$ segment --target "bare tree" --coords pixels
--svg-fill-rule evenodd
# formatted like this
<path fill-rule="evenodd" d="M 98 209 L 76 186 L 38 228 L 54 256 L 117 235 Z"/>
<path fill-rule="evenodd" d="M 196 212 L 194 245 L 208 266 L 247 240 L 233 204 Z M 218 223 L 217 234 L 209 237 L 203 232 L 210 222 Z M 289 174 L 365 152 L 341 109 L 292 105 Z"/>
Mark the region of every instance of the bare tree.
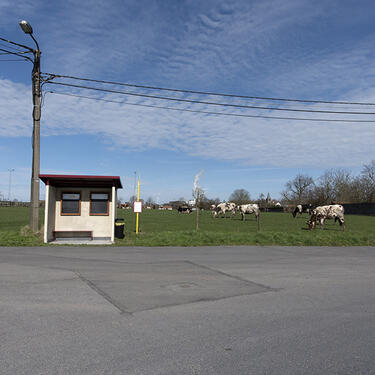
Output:
<path fill-rule="evenodd" d="M 129 200 L 130 203 L 132 204 L 137 201 L 137 196 L 136 195 L 132 195 Z"/>
<path fill-rule="evenodd" d="M 375 160 L 372 160 L 369 164 L 365 164 L 361 172 L 361 176 L 360 178 L 361 184 L 361 188 L 364 201 L 368 202 L 372 202 L 375 201 Z"/>
<path fill-rule="evenodd" d="M 350 171 L 343 169 L 335 169 L 334 172 L 334 181 L 335 197 L 336 201 L 344 202 L 350 200 L 351 183 L 352 183 L 353 178 Z"/>
<path fill-rule="evenodd" d="M 233 202 L 239 205 L 250 203 L 251 197 L 250 199 L 250 194 L 247 190 L 243 189 L 237 189 L 230 195 L 229 200 L 229 202 Z"/>
<path fill-rule="evenodd" d="M 375 160 L 372 160 L 369 164 L 365 164 L 361 173 L 367 178 L 375 185 Z"/>
<path fill-rule="evenodd" d="M 364 176 L 356 176 L 352 181 L 350 185 L 350 195 L 348 201 L 349 202 L 354 203 L 371 202 L 371 194 L 368 194 L 371 190 L 367 184 L 367 181 L 362 177 Z"/>
<path fill-rule="evenodd" d="M 281 193 L 284 198 L 289 202 L 297 204 L 301 204 L 309 199 L 313 186 L 314 188 L 314 183 L 313 178 L 307 175 L 298 174 L 294 179 L 287 182 L 285 186 L 285 190 Z"/>
<path fill-rule="evenodd" d="M 220 203 L 220 199 L 218 198 L 212 199 L 205 196 L 205 194 L 203 194 L 200 199 L 200 203 L 199 208 L 201 209 L 208 210 L 210 209 L 212 205 L 217 205 Z"/>
<path fill-rule="evenodd" d="M 145 202 L 147 206 L 152 206 L 154 203 L 154 201 L 152 197 L 151 196 L 147 198 L 146 202 Z"/>
<path fill-rule="evenodd" d="M 257 201 L 258 205 L 261 207 L 265 207 L 266 205 L 266 199 L 264 194 L 262 193 L 261 193 L 258 198 Z"/>
<path fill-rule="evenodd" d="M 309 176 L 298 174 L 295 179 L 287 182 L 285 190 L 281 193 L 283 197 L 287 202 L 296 204 L 307 203 L 311 203 L 318 205 L 335 203 L 354 202 L 358 203 L 363 202 L 375 202 L 375 159 L 368 164 L 364 165 L 360 175 L 354 177 L 351 172 L 346 169 L 339 168 L 327 170 L 319 178 L 315 185 L 313 179 Z"/>
<path fill-rule="evenodd" d="M 351 200 L 352 192 L 352 188 L 353 178 L 350 171 L 343 169 L 338 168 L 336 169 L 332 169 L 325 171 L 323 175 L 319 179 L 317 184 L 314 190 L 314 197 L 316 202 L 320 204 L 328 204 L 336 202 L 343 202 Z"/>

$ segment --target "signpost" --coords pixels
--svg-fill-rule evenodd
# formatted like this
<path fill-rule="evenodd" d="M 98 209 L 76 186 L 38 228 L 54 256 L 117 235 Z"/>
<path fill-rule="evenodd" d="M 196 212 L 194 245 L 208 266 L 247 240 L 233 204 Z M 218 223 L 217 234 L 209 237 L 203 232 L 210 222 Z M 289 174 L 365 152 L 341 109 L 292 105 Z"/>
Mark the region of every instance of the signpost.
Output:
<path fill-rule="evenodd" d="M 142 202 L 139 201 L 139 198 L 140 182 L 138 178 L 137 196 L 137 201 L 133 203 L 133 212 L 136 213 L 136 234 L 140 233 L 139 232 L 139 213 L 143 212 L 142 211 Z"/>

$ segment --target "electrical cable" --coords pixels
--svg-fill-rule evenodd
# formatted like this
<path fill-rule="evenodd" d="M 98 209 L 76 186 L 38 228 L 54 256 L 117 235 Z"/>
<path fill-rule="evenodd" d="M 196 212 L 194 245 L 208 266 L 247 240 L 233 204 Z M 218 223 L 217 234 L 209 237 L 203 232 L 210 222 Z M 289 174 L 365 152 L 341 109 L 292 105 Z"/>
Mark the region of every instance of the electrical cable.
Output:
<path fill-rule="evenodd" d="M 13 52 L 0 48 L 0 51 L 2 51 L 6 53 L 6 54 L 15 55 L 31 61 L 32 63 L 33 61 L 27 56 L 25 56 L 20 53 Z M 24 53 L 28 53 L 26 52 L 21 52 Z"/>
<path fill-rule="evenodd" d="M 80 95 L 51 91 L 46 92 L 52 94 L 68 96 L 100 101 L 115 103 L 126 105 L 139 106 L 144 107 L 153 108 L 186 112 L 199 113 L 213 115 L 218 115 L 238 117 L 259 118 L 285 120 L 311 121 L 316 122 L 331 122 L 360 123 L 375 123 L 375 121 L 367 120 L 359 120 L 337 119 L 302 118 L 288 117 L 269 116 L 257 115 L 253 115 L 239 114 L 219 112 L 204 111 L 185 109 L 168 107 L 158 106 L 136 103 L 131 103 L 125 102 L 106 99 L 90 97 Z"/>
<path fill-rule="evenodd" d="M 18 48 L 14 47 L 11 45 L 6 44 L 2 42 L 0 42 L 0 46 L 2 46 L 6 48 L 8 48 L 14 51 L 19 52 L 26 52 Z"/>
<path fill-rule="evenodd" d="M 210 92 L 198 91 L 190 90 L 176 89 L 161 87 L 142 85 L 133 84 L 116 82 L 111 81 L 99 80 L 78 77 L 66 75 L 62 75 L 51 73 L 41 73 L 46 74 L 54 78 L 65 78 L 84 81 L 99 83 L 116 85 L 123 86 L 146 89 L 175 92 L 193 94 L 215 96 L 229 97 L 233 98 L 261 100 L 280 101 L 294 102 L 311 103 L 333 104 L 352 105 L 362 105 L 375 106 L 375 103 L 360 102 L 340 101 L 334 101 L 314 100 L 302 99 L 280 98 L 268 97 L 252 96 L 229 94 Z"/>
<path fill-rule="evenodd" d="M 105 92 L 127 95 L 139 97 L 152 98 L 152 99 L 165 100 L 179 102 L 199 104 L 211 105 L 236 108 L 255 109 L 296 112 L 313 113 L 343 114 L 356 115 L 375 115 L 375 112 L 366 112 L 344 111 L 336 111 L 316 110 L 298 109 L 284 108 L 268 107 L 258 106 L 244 105 L 212 102 L 196 100 L 178 98 L 166 97 L 156 95 L 152 95 L 129 92 L 116 90 L 112 90 L 87 86 L 64 83 L 58 82 L 49 81 L 46 83 L 57 85 L 91 90 Z"/>
<path fill-rule="evenodd" d="M 27 46 L 17 43 L 11 41 L 3 38 L 1 36 L 0 39 L 1 40 L 8 43 L 9 44 L 10 44 L 21 47 L 25 49 L 30 52 L 34 52 L 35 51 L 31 48 Z"/>
<path fill-rule="evenodd" d="M 11 61 L 22 62 L 26 61 L 23 59 L 0 59 L 0 62 L 5 62 L 9 61 L 7 62 Z"/>

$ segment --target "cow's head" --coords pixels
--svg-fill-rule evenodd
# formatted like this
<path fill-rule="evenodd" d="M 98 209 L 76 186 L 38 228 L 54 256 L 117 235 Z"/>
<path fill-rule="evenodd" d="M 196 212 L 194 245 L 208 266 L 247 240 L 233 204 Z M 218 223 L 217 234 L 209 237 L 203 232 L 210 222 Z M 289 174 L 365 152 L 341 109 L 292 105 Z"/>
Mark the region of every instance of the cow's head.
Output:
<path fill-rule="evenodd" d="M 317 219 L 317 215 L 314 213 L 313 213 L 310 218 L 308 222 L 307 220 L 308 227 L 309 225 L 309 230 L 311 230 L 315 228 L 316 223 Z"/>
<path fill-rule="evenodd" d="M 334 219 L 335 224 L 337 220 L 338 221 L 339 221 L 340 226 L 342 226 L 344 223 L 344 218 L 340 217 L 336 215 Z"/>

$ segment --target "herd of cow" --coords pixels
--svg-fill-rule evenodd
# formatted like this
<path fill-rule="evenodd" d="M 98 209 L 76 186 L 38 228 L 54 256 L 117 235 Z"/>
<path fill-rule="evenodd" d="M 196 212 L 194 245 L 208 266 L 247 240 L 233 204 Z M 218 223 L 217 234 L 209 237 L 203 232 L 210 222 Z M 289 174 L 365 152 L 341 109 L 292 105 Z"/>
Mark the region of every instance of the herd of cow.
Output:
<path fill-rule="evenodd" d="M 236 205 L 236 204 L 232 202 L 224 203 L 226 202 L 216 205 L 212 205 L 211 208 L 212 214 L 214 218 L 218 217 L 220 215 L 225 216 L 226 218 L 227 212 L 230 212 L 230 216 L 232 217 L 238 212 L 241 214 L 243 222 L 245 219 L 245 215 L 248 214 L 255 214 L 255 218 L 258 219 L 260 214 L 260 210 L 258 204 L 252 204 Z"/>
<path fill-rule="evenodd" d="M 296 214 L 302 215 L 303 212 L 310 214 L 310 218 L 307 223 L 310 230 L 314 229 L 319 222 L 320 229 L 324 228 L 324 224 L 327 219 L 334 219 L 335 223 L 338 220 L 340 225 L 345 231 L 344 210 L 344 206 L 337 204 L 320 206 L 313 208 L 312 205 L 297 205 L 292 213 L 294 218 L 298 215 Z M 227 217 L 227 212 L 229 212 L 232 218 L 238 211 L 241 215 L 244 222 L 246 214 L 254 214 L 256 220 L 259 220 L 260 214 L 260 209 L 258 204 L 251 204 L 237 205 L 232 202 L 226 202 L 216 205 L 212 205 L 211 208 L 213 218 L 216 218 L 220 216 Z M 185 209 L 179 208 L 179 212 L 185 212 L 189 213 L 191 212 L 189 208 Z"/>

